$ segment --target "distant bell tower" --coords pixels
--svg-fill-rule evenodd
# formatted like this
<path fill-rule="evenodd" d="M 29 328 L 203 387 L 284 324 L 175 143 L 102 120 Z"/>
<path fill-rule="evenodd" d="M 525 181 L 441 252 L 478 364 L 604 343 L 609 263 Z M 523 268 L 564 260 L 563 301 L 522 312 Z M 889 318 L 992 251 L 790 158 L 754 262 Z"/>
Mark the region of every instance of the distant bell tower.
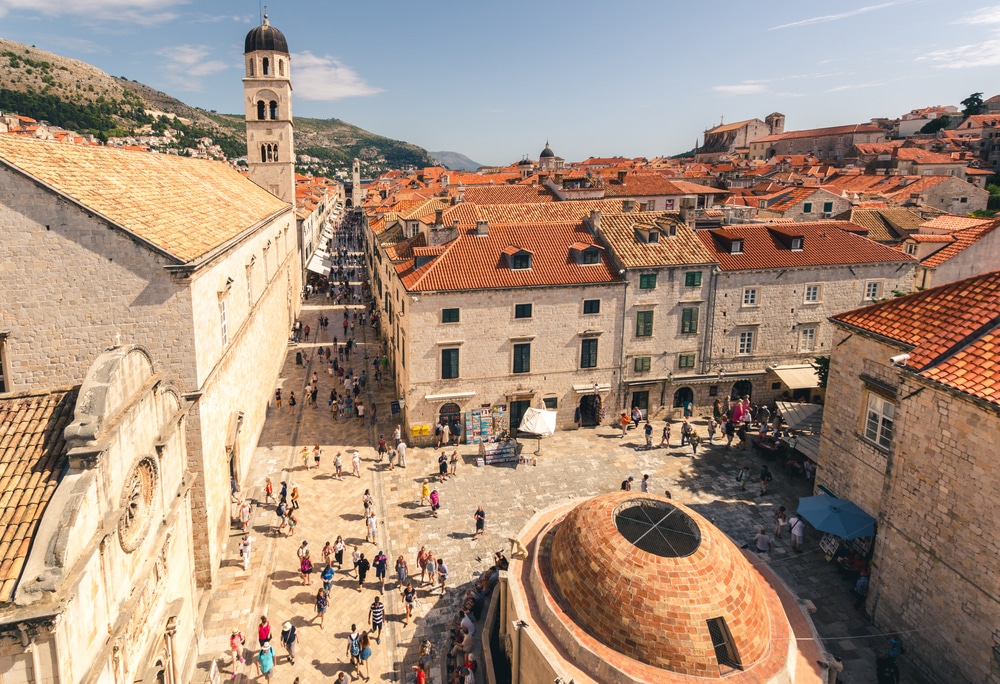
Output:
<path fill-rule="evenodd" d="M 281 32 L 271 26 L 265 13 L 262 25 L 251 30 L 245 38 L 245 76 L 243 80 L 246 124 L 247 152 L 250 179 L 285 202 L 295 204 L 294 147 L 291 99 L 290 60 L 286 39 Z"/>
<path fill-rule="evenodd" d="M 355 157 L 352 167 L 352 199 L 355 207 L 360 207 L 364 200 L 366 194 L 361 185 L 360 160 Z"/>

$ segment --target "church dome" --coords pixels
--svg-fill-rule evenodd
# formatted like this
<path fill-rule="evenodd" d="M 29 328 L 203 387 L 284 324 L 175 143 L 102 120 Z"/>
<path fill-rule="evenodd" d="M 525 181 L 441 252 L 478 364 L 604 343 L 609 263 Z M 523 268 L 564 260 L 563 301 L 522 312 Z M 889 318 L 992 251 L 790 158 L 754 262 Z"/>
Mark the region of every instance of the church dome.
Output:
<path fill-rule="evenodd" d="M 757 574 L 733 543 L 720 531 L 696 513 L 672 501 L 643 494 L 617 493 L 595 497 L 576 506 L 556 527 L 551 541 L 550 570 L 558 599 L 572 620 L 598 641 L 614 651 L 645 664 L 684 676 L 719 678 L 721 665 L 749 667 L 768 657 L 771 623 L 767 597 Z M 725 641 L 725 659 L 720 655 L 720 639 Z"/>
<path fill-rule="evenodd" d="M 282 32 L 271 26 L 267 17 L 265 14 L 263 24 L 251 30 L 247 35 L 245 39 L 245 54 L 257 51 L 270 51 L 288 54 L 288 48 L 286 40 Z"/>
<path fill-rule="evenodd" d="M 553 151 L 551 149 L 548 142 L 547 142 L 544 149 L 540 154 L 540 158 L 551 158 L 555 156 Z"/>

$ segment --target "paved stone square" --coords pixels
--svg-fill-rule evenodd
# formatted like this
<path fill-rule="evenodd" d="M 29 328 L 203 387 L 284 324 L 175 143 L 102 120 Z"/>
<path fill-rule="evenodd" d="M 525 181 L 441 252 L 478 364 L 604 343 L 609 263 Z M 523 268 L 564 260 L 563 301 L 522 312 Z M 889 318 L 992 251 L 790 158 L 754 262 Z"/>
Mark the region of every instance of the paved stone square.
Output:
<path fill-rule="evenodd" d="M 495 550 L 509 551 L 508 538 L 514 536 L 535 512 L 568 500 L 618 490 L 623 479 L 632 474 L 636 491 L 643 474 L 650 474 L 650 491 L 658 495 L 669 489 L 673 498 L 697 510 L 739 544 L 747 543 L 761 525 L 773 531 L 772 511 L 781 504 L 793 513 L 798 497 L 811 494 L 806 481 L 792 478 L 779 466 L 772 464 L 774 479 L 766 496 L 758 496 L 756 483 L 741 492 L 734 475 L 746 463 L 755 477 L 762 461 L 753 453 L 704 442 L 695 455 L 688 446 L 646 450 L 641 431 L 631 431 L 625 438 L 612 426 L 558 432 L 541 442 L 536 464 L 476 467 L 477 445 L 457 445 L 461 458 L 456 477 L 437 484 L 442 499 L 439 517 L 431 517 L 429 507 L 419 505 L 421 481 L 436 476 L 438 449 L 409 448 L 406 468 L 377 463 L 374 446 L 380 432 L 390 441 L 396 420 L 389 413 L 390 392 L 368 382 L 366 406 L 378 406 L 378 421 L 333 420 L 326 405 L 333 382 L 319 363 L 296 366 L 296 352 L 305 350 L 310 356 L 341 330 L 342 309 L 316 296 L 305 304 L 300 318 L 314 329 L 321 313 L 330 317 L 330 329 L 290 348 L 280 382 L 286 405 L 280 410 L 273 406 L 253 457 L 252 475 L 240 494 L 262 503 L 264 478 L 271 477 L 277 494 L 282 480 L 300 487 L 299 524 L 292 536 L 275 533 L 274 504 L 257 505 L 251 526 L 255 541 L 249 573 L 243 571 L 237 545 L 240 536 L 234 503 L 234 522 L 219 588 L 210 596 L 199 675 L 206 675 L 211 659 L 216 658 L 225 679 L 262 680 L 251 663 L 259 615 L 269 617 L 278 658 L 275 681 L 320 682 L 341 670 L 353 674 L 346 652 L 350 624 L 366 629 L 369 604 L 379 593 L 373 570 L 361 592 L 350 568 L 351 544 L 371 559 L 379 549 L 389 556 L 389 577 L 383 598 L 387 605 L 385 630 L 370 662 L 370 678 L 391 681 L 410 681 L 420 641 L 430 638 L 440 656 L 448 647 L 448 627 L 455 619 L 464 588 L 491 565 Z M 843 682 L 874 682 L 874 649 L 884 643 L 854 604 L 850 588 L 818 548 L 819 534 L 809 529 L 802 554 L 791 551 L 787 530 L 761 562 L 769 563 L 797 597 L 816 604 L 815 626 L 827 650 L 845 659 Z M 415 619 L 406 627 L 392 564 L 402 554 L 414 574 L 417 552 L 422 545 L 447 562 L 451 575 L 446 593 L 419 586 Z M 323 626 L 315 616 L 315 594 L 322 582 L 314 572 L 311 586 L 302 586 L 295 549 L 306 539 L 318 573 L 323 545 L 342 534 L 348 546 L 344 571 L 337 574 Z M 365 543 L 362 495 L 367 488 L 373 492 L 380 524 L 377 543 Z M 227 640 L 233 627 L 247 635 L 247 661 L 232 678 Z M 375 359 L 374 330 L 357 327 L 359 351 L 350 361 L 356 372 Z M 288 663 L 277 637 L 286 619 L 296 625 L 300 639 L 295 666 Z M 301 391 L 314 370 L 319 374 L 319 399 L 317 407 L 306 406 Z M 306 469 L 298 455 L 303 446 L 322 446 L 321 467 Z M 487 513 L 486 535 L 474 540 L 474 511 L 481 504 Z M 333 456 L 343 452 L 345 480 L 333 477 Z M 361 478 L 350 475 L 353 449 L 362 457 Z M 531 457 L 540 444 L 535 440 L 522 440 L 522 454 Z M 902 658 L 904 681 L 921 681 Z M 300 401 L 293 411 L 286 406 L 291 390 Z M 657 436 L 662 422 L 653 417 Z M 705 418 L 696 421 L 704 435 Z"/>

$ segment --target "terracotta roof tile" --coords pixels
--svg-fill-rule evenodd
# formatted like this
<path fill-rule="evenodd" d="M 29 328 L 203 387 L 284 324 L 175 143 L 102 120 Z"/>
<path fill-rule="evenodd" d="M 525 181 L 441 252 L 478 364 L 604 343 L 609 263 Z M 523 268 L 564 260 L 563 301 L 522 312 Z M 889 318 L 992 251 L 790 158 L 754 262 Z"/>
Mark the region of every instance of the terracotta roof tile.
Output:
<path fill-rule="evenodd" d="M 995 404 L 1000 403 L 1000 357 L 997 353 L 1000 340 L 1000 270 L 879 303 L 835 316 L 833 320 L 886 337 L 911 349 L 905 366 L 928 378 Z"/>
<path fill-rule="evenodd" d="M 444 212 L 443 221 L 445 225 L 451 225 L 457 219 L 460 226 L 474 226 L 477 221 L 486 220 L 493 224 L 510 224 L 558 222 L 578 222 L 595 209 L 605 214 L 622 213 L 622 203 L 621 199 L 607 200 L 588 200 L 542 203 L 502 205 L 476 205 L 468 203 L 460 203 L 449 208 Z"/>
<path fill-rule="evenodd" d="M 612 283 L 621 281 L 613 270 L 609 258 L 602 252 L 599 264 L 584 265 L 577 262 L 569 249 L 574 243 L 599 244 L 580 221 L 542 224 L 489 225 L 488 235 L 475 235 L 475 228 L 460 231 L 459 237 L 446 245 L 446 249 L 432 261 L 415 270 L 412 259 L 395 267 L 405 288 L 412 292 L 431 290 L 462 290 Z M 503 254 L 513 252 L 526 251 L 532 253 L 531 268 L 514 270 L 508 267 Z"/>
<path fill-rule="evenodd" d="M 853 124 L 833 127 L 799 130 L 770 135 L 754 140 L 753 143 L 770 142 L 774 142 L 782 140 L 847 134 L 852 133 L 884 133 L 884 131 L 876 126 L 869 124 Z"/>
<path fill-rule="evenodd" d="M 66 460 L 63 431 L 73 417 L 77 394 L 76 388 L 37 394 L 6 395 L 0 399 L 0 531 L 0 603 L 11 601 L 32 544 L 33 536 L 61 477 Z"/>
<path fill-rule="evenodd" d="M 951 231 L 959 230 L 991 223 L 993 219 L 954 215 L 950 214 L 945 214 L 919 224 L 921 228 Z"/>
<path fill-rule="evenodd" d="M 113 148 L 70 145 L 0 136 L 0 161 L 37 179 L 182 261 L 191 261 L 228 241 L 259 222 L 280 212 L 289 206 L 223 163 L 163 154 L 127 151 Z"/>
<path fill-rule="evenodd" d="M 811 223 L 791 223 L 776 225 L 741 224 L 718 230 L 698 231 L 698 236 L 724 270 L 748 270 L 827 265 L 914 261 L 912 257 L 854 233 L 855 227 L 847 222 L 830 221 Z M 777 234 L 793 234 L 803 237 L 803 249 L 791 250 Z M 732 238 L 743 239 L 743 253 L 730 254 L 728 243 Z"/>
<path fill-rule="evenodd" d="M 554 202 L 555 198 L 551 191 L 541 186 L 501 185 L 482 185 L 464 188 L 464 202 L 485 205 L 494 205 Z"/>
<path fill-rule="evenodd" d="M 606 241 L 619 263 L 626 268 L 635 268 L 695 264 L 710 264 L 716 261 L 712 254 L 701 242 L 691 227 L 680 221 L 678 212 L 639 212 L 633 213 L 601 216 L 601 237 Z M 657 243 L 646 243 L 636 238 L 636 228 L 647 229 L 655 228 L 662 232 Z M 676 232 L 674 238 L 668 235 L 672 226 Z"/>
<path fill-rule="evenodd" d="M 986 236 L 992 233 L 1000 224 L 1000 220 L 995 220 L 989 223 L 949 233 L 954 238 L 953 242 L 921 261 L 921 265 L 928 268 L 936 268 L 965 250 Z"/>

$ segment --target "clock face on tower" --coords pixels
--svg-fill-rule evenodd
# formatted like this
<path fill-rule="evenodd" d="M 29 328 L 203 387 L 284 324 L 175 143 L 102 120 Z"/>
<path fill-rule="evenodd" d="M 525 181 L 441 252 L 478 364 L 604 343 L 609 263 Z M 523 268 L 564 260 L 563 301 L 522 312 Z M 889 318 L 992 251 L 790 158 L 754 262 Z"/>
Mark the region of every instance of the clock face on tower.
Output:
<path fill-rule="evenodd" d="M 131 552 L 138 548 L 149 527 L 152 515 L 152 505 L 157 482 L 157 469 L 155 461 L 150 456 L 140 460 L 133 469 L 126 481 L 121 500 L 122 513 L 118 525 L 119 541 L 124 551 Z"/>

